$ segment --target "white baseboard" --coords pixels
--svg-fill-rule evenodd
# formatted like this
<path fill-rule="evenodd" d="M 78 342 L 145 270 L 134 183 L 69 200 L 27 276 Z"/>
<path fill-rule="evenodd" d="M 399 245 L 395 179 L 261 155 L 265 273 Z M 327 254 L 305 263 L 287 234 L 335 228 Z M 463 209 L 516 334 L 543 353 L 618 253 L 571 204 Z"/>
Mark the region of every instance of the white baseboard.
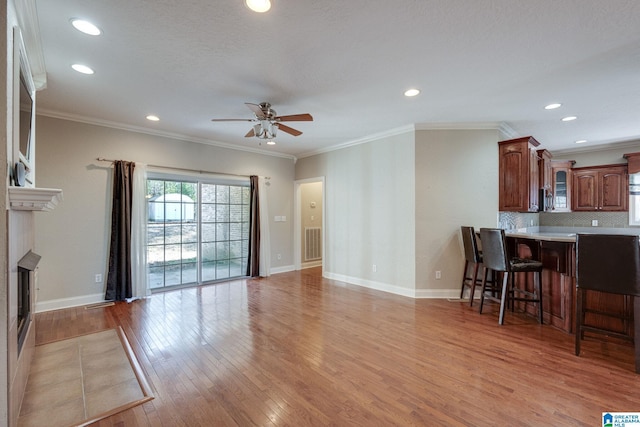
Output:
<path fill-rule="evenodd" d="M 288 265 L 290 266 L 273 267 L 270 269 L 270 273 L 273 274 L 283 273 L 288 272 L 295 271 L 295 267 L 292 265 Z"/>
<path fill-rule="evenodd" d="M 416 289 L 414 298 L 419 299 L 459 299 L 460 289 Z"/>
<path fill-rule="evenodd" d="M 37 313 L 74 307 L 105 302 L 104 293 L 87 295 L 69 298 L 58 299 L 40 302 L 36 302 L 35 311 Z"/>
<path fill-rule="evenodd" d="M 330 279 L 342 281 L 351 284 L 398 295 L 418 299 L 424 299 L 428 298 L 435 299 L 446 299 L 459 297 L 459 290 L 453 289 L 413 289 L 405 288 L 385 283 L 372 281 L 355 277 L 326 272 L 325 272 L 324 276 Z"/>
<path fill-rule="evenodd" d="M 411 289 L 380 282 L 372 281 L 355 277 L 328 272 L 324 272 L 324 277 L 371 289 L 377 290 L 411 298 L 422 299 L 455 299 L 459 298 L 460 289 Z M 80 306 L 105 302 L 104 293 L 74 297 L 36 302 L 35 311 L 37 313 Z M 271 274 L 275 274 L 296 271 L 293 265 L 271 268 Z M 302 268 L 311 268 L 306 266 Z M 319 265 L 323 265 L 320 261 Z"/>
<path fill-rule="evenodd" d="M 322 266 L 322 260 L 315 260 L 317 261 L 313 261 L 303 262 L 301 265 L 301 269 L 304 269 L 317 267 Z"/>

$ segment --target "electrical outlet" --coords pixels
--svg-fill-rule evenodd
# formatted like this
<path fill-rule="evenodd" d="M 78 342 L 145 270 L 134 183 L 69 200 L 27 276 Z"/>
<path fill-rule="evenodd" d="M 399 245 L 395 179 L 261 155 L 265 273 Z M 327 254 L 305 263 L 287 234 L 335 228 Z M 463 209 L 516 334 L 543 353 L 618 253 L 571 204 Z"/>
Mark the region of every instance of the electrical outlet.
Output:
<path fill-rule="evenodd" d="M 437 279 L 441 279 L 442 275 L 441 277 L 441 270 L 440 272 L 439 270 L 435 272 L 435 278 Z"/>
<path fill-rule="evenodd" d="M 377 265 L 375 264 L 372 265 L 372 270 L 374 273 L 377 272 Z"/>
<path fill-rule="evenodd" d="M 277 254 L 277 259 L 280 260 L 281 260 L 282 257 L 281 254 Z"/>
<path fill-rule="evenodd" d="M 95 283 L 102 283 L 102 274 L 96 274 L 95 277 Z"/>
<path fill-rule="evenodd" d="M 592 220 L 591 225 L 594 227 L 598 226 L 598 220 Z"/>

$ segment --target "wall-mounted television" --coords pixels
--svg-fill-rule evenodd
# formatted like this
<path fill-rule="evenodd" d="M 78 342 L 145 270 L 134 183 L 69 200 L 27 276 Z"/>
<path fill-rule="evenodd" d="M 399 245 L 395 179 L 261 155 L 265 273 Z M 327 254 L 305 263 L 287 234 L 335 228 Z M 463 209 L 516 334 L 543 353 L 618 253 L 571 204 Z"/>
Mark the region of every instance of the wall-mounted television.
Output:
<path fill-rule="evenodd" d="M 25 186 L 35 186 L 35 87 L 21 33 L 19 27 L 14 27 L 14 119 L 13 123 L 14 135 L 14 185 Z"/>

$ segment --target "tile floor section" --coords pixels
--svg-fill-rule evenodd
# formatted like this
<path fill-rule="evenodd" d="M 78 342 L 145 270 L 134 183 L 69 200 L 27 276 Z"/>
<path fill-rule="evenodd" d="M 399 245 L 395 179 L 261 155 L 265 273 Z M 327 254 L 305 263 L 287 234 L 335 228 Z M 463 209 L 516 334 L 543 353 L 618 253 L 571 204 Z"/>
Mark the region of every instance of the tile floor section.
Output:
<path fill-rule="evenodd" d="M 97 333 L 37 346 L 35 352 L 22 404 L 18 423 L 20 427 L 35 426 L 73 426 L 100 416 L 122 406 L 129 405 L 146 397 L 140 385 L 115 328 Z"/>

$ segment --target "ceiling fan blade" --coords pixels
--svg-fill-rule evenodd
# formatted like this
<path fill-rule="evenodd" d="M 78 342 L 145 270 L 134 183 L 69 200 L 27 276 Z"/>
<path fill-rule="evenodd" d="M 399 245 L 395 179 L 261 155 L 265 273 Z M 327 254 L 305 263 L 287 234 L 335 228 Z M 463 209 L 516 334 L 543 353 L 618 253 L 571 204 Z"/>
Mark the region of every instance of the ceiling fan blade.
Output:
<path fill-rule="evenodd" d="M 303 113 L 305 114 L 299 114 L 280 116 L 276 117 L 275 120 L 280 121 L 313 121 L 313 117 L 309 114 L 307 113 Z"/>
<path fill-rule="evenodd" d="M 254 129 L 253 128 L 244 136 L 247 137 L 254 137 L 255 135 Z"/>
<path fill-rule="evenodd" d="M 302 132 L 290 127 L 285 125 L 281 123 L 277 123 L 277 127 L 282 131 L 290 134 L 294 136 L 298 136 L 302 134 Z"/>
<path fill-rule="evenodd" d="M 216 122 L 233 121 L 247 121 L 252 122 L 250 121 L 255 121 L 255 119 L 211 119 L 211 121 Z"/>
<path fill-rule="evenodd" d="M 258 118 L 262 120 L 266 119 L 266 117 L 260 105 L 255 104 L 251 103 L 245 103 L 246 106 L 253 111 L 253 112 Z"/>

